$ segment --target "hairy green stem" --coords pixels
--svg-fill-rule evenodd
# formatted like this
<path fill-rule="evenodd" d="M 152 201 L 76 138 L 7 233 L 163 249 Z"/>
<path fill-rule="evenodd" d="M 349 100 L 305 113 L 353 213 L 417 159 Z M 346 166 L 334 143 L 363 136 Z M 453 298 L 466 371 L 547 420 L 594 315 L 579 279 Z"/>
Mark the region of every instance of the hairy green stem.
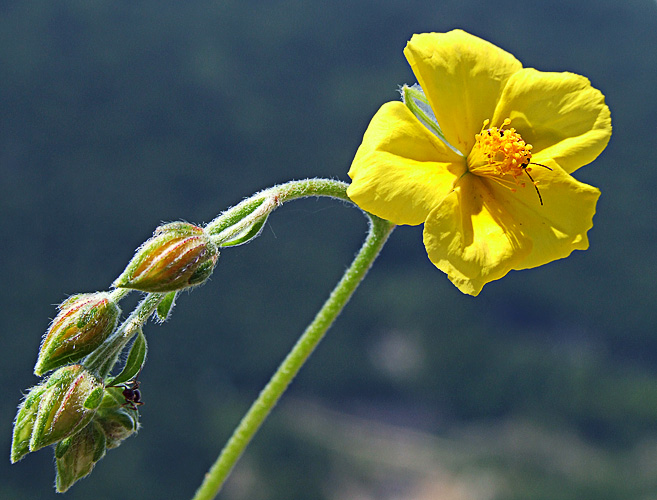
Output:
<path fill-rule="evenodd" d="M 88 369 L 97 374 L 98 377 L 102 379 L 106 378 L 116 363 L 120 354 L 123 349 L 153 313 L 166 294 L 160 293 L 149 293 L 144 298 L 130 315 L 112 335 L 105 340 L 101 346 L 88 356 L 84 360 L 82 364 Z M 131 291 L 126 289 L 118 289 L 114 292 L 116 301 Z"/>
<path fill-rule="evenodd" d="M 259 220 L 265 218 L 273 211 L 284 203 L 295 199 L 313 196 L 325 196 L 350 201 L 346 194 L 347 184 L 343 182 L 326 179 L 307 179 L 298 181 L 293 181 L 272 187 L 255 194 L 234 207 L 228 209 L 204 227 L 205 233 L 210 236 L 219 244 L 230 240 L 247 229 Z"/>
<path fill-rule="evenodd" d="M 206 475 L 192 500 L 211 500 L 217 495 L 238 460 L 253 437 L 326 332 L 345 306 L 373 263 L 394 227 L 391 223 L 367 213 L 370 220 L 369 233 L 363 245 L 354 260 L 311 323 L 304 332 L 245 415 L 221 452 L 218 458 Z M 342 182 L 320 179 L 309 180 L 292 182 L 266 190 L 227 211 L 208 225 L 207 230 L 221 238 L 220 234 L 234 227 L 225 220 L 241 220 L 234 215 L 242 210 L 253 212 L 253 200 L 262 195 L 263 202 L 257 204 L 256 211 L 270 203 L 269 213 L 285 201 L 310 196 L 327 196 L 349 201 L 346 195 L 346 185 Z"/>

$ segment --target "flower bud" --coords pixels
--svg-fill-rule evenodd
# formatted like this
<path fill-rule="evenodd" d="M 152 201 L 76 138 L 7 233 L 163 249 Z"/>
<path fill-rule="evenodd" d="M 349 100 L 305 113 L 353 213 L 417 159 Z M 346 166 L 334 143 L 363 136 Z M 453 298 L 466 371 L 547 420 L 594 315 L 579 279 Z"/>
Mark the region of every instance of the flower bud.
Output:
<path fill-rule="evenodd" d="M 138 431 L 139 426 L 138 419 L 138 412 L 127 408 L 117 407 L 113 408 L 101 408 L 93 420 L 99 425 L 103 432 L 106 439 L 106 446 L 108 450 L 119 446 L 122 441 Z"/>
<path fill-rule="evenodd" d="M 81 359 L 93 351 L 113 332 L 116 327 L 120 313 L 118 305 L 113 301 L 108 293 L 100 292 L 73 296 L 59 306 L 60 312 L 53 321 L 43 340 L 35 368 L 35 375 L 41 375 L 46 372 L 77 361 Z"/>
<path fill-rule="evenodd" d="M 61 441 L 55 448 L 56 468 L 57 472 L 56 479 L 56 491 L 62 493 L 66 491 L 76 482 L 89 474 L 96 463 L 106 454 L 106 440 L 103 431 L 96 422 L 92 421 L 76 434 Z"/>
<path fill-rule="evenodd" d="M 30 451 L 35 451 L 41 448 L 58 442 L 78 432 L 90 422 L 102 400 L 103 394 L 103 385 L 99 379 L 80 365 L 72 365 L 61 368 L 53 373 L 45 383 L 45 390 L 41 397 L 31 435 L 29 446 Z"/>
<path fill-rule="evenodd" d="M 29 445 L 40 401 L 46 389 L 45 383 L 31 389 L 19 406 L 16 418 L 14 424 L 10 462 L 15 463 L 23 458 L 30 451 Z"/>
<path fill-rule="evenodd" d="M 203 283 L 211 274 L 219 256 L 218 248 L 201 228 L 188 223 L 176 222 L 159 227 L 151 238 L 140 247 L 126 269 L 113 283 L 114 287 L 130 288 L 148 292 L 169 292 Z"/>

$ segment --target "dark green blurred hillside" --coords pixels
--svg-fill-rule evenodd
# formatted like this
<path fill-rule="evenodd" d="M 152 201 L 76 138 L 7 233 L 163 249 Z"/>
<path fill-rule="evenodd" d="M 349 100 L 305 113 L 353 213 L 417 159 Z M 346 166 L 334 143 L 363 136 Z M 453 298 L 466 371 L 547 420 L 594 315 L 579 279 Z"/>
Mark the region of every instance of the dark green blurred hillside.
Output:
<path fill-rule="evenodd" d="M 657 4 L 654 0 L 510 1 L 254 1 L 0 1 L 0 203 L 2 388 L 0 444 L 8 459 L 0 463 L 0 499 L 54 498 L 52 456 L 46 449 L 9 466 L 11 423 L 22 392 L 38 380 L 31 374 L 40 340 L 58 305 L 68 294 L 106 289 L 160 221 L 206 222 L 242 198 L 277 182 L 315 176 L 343 179 L 370 118 L 382 103 L 398 98 L 397 86 L 415 81 L 401 51 L 413 33 L 463 28 L 510 51 L 528 67 L 585 74 L 607 97 L 615 130 L 610 144 L 600 158 L 576 177 L 603 190 L 587 252 L 491 283 L 477 299 L 460 294 L 426 258 L 419 228 L 397 228 L 371 273 L 245 455 L 221 498 L 258 500 L 363 499 L 627 500 L 657 497 L 657 277 L 654 155 L 657 108 Z M 66 494 L 67 500 L 189 498 L 236 423 L 327 295 L 361 243 L 367 225 L 358 211 L 337 203 L 309 200 L 289 204 L 273 215 L 259 240 L 223 253 L 210 283 L 180 298 L 172 319 L 163 326 L 148 325 L 149 360 L 142 374 L 142 430 L 101 462 L 93 474 Z"/>

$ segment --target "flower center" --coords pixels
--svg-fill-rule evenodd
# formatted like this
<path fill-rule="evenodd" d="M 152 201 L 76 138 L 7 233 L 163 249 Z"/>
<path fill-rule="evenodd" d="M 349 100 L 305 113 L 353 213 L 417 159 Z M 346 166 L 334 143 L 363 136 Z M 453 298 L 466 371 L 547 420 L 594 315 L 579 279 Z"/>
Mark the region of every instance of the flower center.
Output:
<path fill-rule="evenodd" d="M 485 176 L 516 192 L 515 186 L 525 187 L 525 182 L 517 179 L 525 173 L 536 190 L 540 204 L 543 205 L 543 200 L 535 180 L 530 173 L 531 169 L 530 163 L 540 166 L 552 172 L 552 167 L 531 161 L 532 155 L 532 145 L 526 143 L 514 128 L 503 129 L 512 122 L 508 117 L 499 128 L 495 127 L 487 128 L 491 120 L 486 119 L 479 134 L 475 135 L 476 141 L 467 159 L 468 171 L 479 176 Z M 513 178 L 513 183 L 505 176 L 509 175 Z"/>
<path fill-rule="evenodd" d="M 531 153 L 532 145 L 526 143 L 514 128 L 503 128 L 510 124 L 511 120 L 507 118 L 499 128 L 495 127 L 487 128 L 491 120 L 485 120 L 480 133 L 475 136 L 476 142 L 467 159 L 468 168 L 470 172 L 476 175 L 490 177 L 498 180 L 507 174 L 513 177 L 515 184 L 524 187 L 524 183 L 517 179 L 529 170 L 527 167 L 531 160 Z"/>

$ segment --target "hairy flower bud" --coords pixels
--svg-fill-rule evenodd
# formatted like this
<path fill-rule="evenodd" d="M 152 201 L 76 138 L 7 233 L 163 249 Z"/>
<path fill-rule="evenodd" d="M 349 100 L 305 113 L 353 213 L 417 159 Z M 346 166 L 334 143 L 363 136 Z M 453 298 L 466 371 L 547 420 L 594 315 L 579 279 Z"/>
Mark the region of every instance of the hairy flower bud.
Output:
<path fill-rule="evenodd" d="M 100 292 L 73 296 L 59 306 L 60 311 L 53 321 L 43 340 L 35 368 L 35 375 L 41 375 L 46 372 L 77 361 L 94 351 L 116 328 L 120 312 L 118 305 L 113 301 L 108 293 Z"/>
<path fill-rule="evenodd" d="M 30 452 L 29 445 L 40 401 L 46 389 L 45 383 L 31 389 L 19 406 L 16 418 L 14 424 L 10 461 L 14 463 L 20 460 Z"/>
<path fill-rule="evenodd" d="M 66 491 L 76 482 L 89 474 L 96 463 L 106 454 L 106 439 L 101 427 L 93 420 L 79 432 L 61 441 L 55 448 L 56 470 L 56 491 L 62 493 Z"/>
<path fill-rule="evenodd" d="M 106 439 L 106 446 L 108 450 L 119 446 L 122 441 L 137 432 L 139 428 L 138 417 L 138 411 L 120 407 L 109 409 L 101 409 L 93 420 L 99 425 L 103 432 Z"/>
<path fill-rule="evenodd" d="M 99 379 L 80 365 L 72 365 L 61 368 L 53 373 L 45 383 L 45 390 L 41 396 L 31 435 L 29 446 L 30 451 L 35 451 L 41 448 L 58 442 L 78 432 L 90 422 L 102 400 L 104 387 Z"/>
<path fill-rule="evenodd" d="M 203 283 L 211 274 L 219 256 L 218 248 L 200 227 L 181 222 L 176 222 L 159 227 L 151 238 L 140 247 L 126 269 L 113 283 L 115 287 L 136 289 L 147 292 L 169 292 Z"/>

